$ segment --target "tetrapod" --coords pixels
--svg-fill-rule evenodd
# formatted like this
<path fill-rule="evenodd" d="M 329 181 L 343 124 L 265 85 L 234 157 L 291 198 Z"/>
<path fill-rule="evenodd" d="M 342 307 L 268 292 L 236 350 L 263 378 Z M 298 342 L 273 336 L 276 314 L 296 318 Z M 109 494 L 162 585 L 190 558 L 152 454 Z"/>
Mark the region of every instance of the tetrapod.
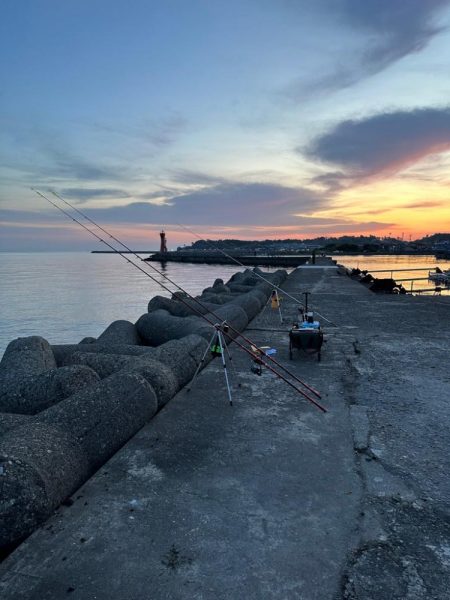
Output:
<path fill-rule="evenodd" d="M 198 366 L 196 371 L 186 391 L 190 391 L 204 363 L 206 356 L 210 351 L 214 358 L 215 357 L 220 356 L 221 357 L 224 370 L 225 378 L 230 406 L 233 404 L 225 357 L 225 351 L 227 355 L 228 361 L 231 361 L 231 356 L 223 336 L 223 332 L 227 333 L 229 328 L 225 321 L 222 323 L 216 323 L 214 326 L 214 332 Z"/>

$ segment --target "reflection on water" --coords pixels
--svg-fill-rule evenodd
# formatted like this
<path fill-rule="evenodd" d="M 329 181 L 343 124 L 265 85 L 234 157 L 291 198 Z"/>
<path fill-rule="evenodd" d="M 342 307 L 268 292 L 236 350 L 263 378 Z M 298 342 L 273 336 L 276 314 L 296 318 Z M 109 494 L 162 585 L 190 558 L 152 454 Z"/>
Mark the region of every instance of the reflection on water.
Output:
<path fill-rule="evenodd" d="M 367 270 L 370 272 L 377 270 L 386 269 L 386 272 L 375 274 L 373 275 L 380 278 L 386 278 L 391 277 L 391 270 L 395 280 L 411 278 L 416 278 L 419 280 L 412 282 L 413 290 L 427 289 L 434 288 L 435 284 L 428 279 L 428 271 L 415 271 L 414 269 L 423 268 L 433 270 L 438 266 L 443 270 L 450 269 L 450 260 L 437 260 L 434 255 L 429 255 L 415 256 L 411 255 L 397 256 L 388 255 L 378 256 L 369 256 L 361 255 L 349 256 L 343 255 L 334 257 L 339 263 L 352 268 L 358 268 L 362 270 Z M 411 282 L 405 281 L 403 284 L 408 292 L 411 288 Z M 450 291 L 442 286 L 443 293 L 448 294 Z M 396 272 L 395 269 L 407 269 L 401 272 Z"/>

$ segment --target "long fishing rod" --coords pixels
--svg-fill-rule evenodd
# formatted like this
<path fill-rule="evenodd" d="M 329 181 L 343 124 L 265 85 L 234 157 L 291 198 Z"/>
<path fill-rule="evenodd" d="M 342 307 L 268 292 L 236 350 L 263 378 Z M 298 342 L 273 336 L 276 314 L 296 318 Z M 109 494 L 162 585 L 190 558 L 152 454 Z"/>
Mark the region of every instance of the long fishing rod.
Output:
<path fill-rule="evenodd" d="M 215 312 L 210 310 L 210 308 L 205 306 L 198 298 L 192 296 L 184 289 L 164 273 L 140 257 L 136 252 L 132 250 L 120 240 L 85 214 L 59 195 L 53 190 L 52 194 L 108 236 L 136 257 L 140 262 L 144 262 L 147 268 L 149 267 L 185 294 L 198 305 L 209 312 L 218 319 L 221 319 Z M 270 361 L 311 392 L 317 397 L 322 398 L 319 392 L 299 378 L 280 363 L 270 356 L 265 355 Z M 241 332 L 229 325 L 229 328 L 240 337 L 250 344 L 257 348 L 260 353 L 265 354 L 262 349 L 257 346 Z"/>
<path fill-rule="evenodd" d="M 264 277 L 255 271 L 254 270 L 254 274 L 265 282 L 270 284 L 272 287 L 281 292 L 293 300 L 298 304 L 304 307 L 303 303 L 280 287 Z M 245 268 L 245 265 L 238 260 L 221 249 L 217 247 L 217 248 L 209 244 L 208 247 L 218 251 L 222 254 L 229 259 L 233 261 L 240 266 Z M 207 243 L 207 241 L 202 238 L 192 230 L 178 222 L 178 226 L 184 229 L 196 237 L 201 241 Z M 336 326 L 335 324 L 317 311 L 315 311 L 319 317 L 328 322 L 331 326 Z"/>
<path fill-rule="evenodd" d="M 172 294 L 170 289 L 133 261 L 127 257 L 108 242 L 103 239 L 77 219 L 65 210 L 36 189 L 32 188 L 35 193 L 44 199 L 61 212 L 71 220 L 79 225 L 99 241 L 111 249 L 114 253 L 118 254 L 127 262 L 139 270 L 165 290 Z M 228 334 L 229 339 L 253 358 L 256 359 L 265 367 L 279 378 L 286 382 L 287 384 L 299 393 L 320 410 L 325 413 L 327 409 L 296 386 L 264 361 L 261 357 L 250 350 Z M 198 310 L 194 308 L 182 298 L 177 298 L 212 326 L 216 327 L 217 325 Z M 224 330 L 225 335 L 227 335 Z"/>

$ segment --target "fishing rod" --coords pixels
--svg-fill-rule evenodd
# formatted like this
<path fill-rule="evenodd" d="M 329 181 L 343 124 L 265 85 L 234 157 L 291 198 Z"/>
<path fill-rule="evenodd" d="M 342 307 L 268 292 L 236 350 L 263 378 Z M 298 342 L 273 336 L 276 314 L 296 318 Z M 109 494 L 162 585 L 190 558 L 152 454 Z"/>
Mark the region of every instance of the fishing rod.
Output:
<path fill-rule="evenodd" d="M 304 307 L 303 303 L 280 287 L 270 281 L 255 271 L 254 270 L 254 274 L 265 282 L 270 284 L 272 287 L 281 292 L 293 300 L 298 304 Z M 222 254 L 229 259 L 233 261 L 240 266 L 245 268 L 245 265 L 238 260 L 221 249 L 217 247 L 217 248 L 209 244 L 208 247 L 212 249 L 217 250 Z M 178 222 L 178 226 L 184 229 L 196 237 L 201 241 L 207 243 L 207 241 L 202 238 L 193 231 L 187 227 L 179 223 Z M 333 326 L 337 326 L 335 324 L 317 311 L 315 311 L 317 315 L 329 323 Z"/>
<path fill-rule="evenodd" d="M 123 247 L 128 252 L 134 255 L 140 262 L 144 262 L 146 266 L 150 268 L 172 284 L 179 290 L 185 294 L 198 305 L 209 312 L 218 319 L 221 319 L 216 313 L 206 306 L 197 298 L 191 295 L 184 289 L 171 279 L 164 273 L 140 257 L 136 252 L 132 250 L 120 240 L 85 214 L 59 195 L 53 190 L 52 194 L 73 210 L 79 214 L 85 219 Z M 266 355 L 270 361 L 311 392 L 317 397 L 321 398 L 320 393 L 290 371 L 275 359 Z M 262 349 L 257 346 L 241 332 L 229 325 L 230 329 L 249 344 L 255 346 L 260 353 L 265 354 Z"/>
<path fill-rule="evenodd" d="M 93 231 L 65 210 L 36 189 L 31 188 L 35 193 L 44 199 L 61 212 L 71 220 L 79 225 L 99 241 L 111 249 L 114 253 L 118 254 L 127 262 L 132 265 L 169 293 L 173 293 L 169 288 L 127 257 L 123 253 L 108 242 L 103 239 Z M 327 412 L 326 408 L 295 385 L 263 360 L 260 355 L 256 354 L 232 337 L 222 328 L 223 333 L 240 348 L 252 357 L 253 360 L 257 359 L 262 365 L 281 379 L 310 402 L 323 412 Z M 187 302 L 179 296 L 179 300 L 196 313 L 213 327 L 217 327 L 217 324 L 210 320 L 202 313 L 198 310 L 194 308 Z"/>

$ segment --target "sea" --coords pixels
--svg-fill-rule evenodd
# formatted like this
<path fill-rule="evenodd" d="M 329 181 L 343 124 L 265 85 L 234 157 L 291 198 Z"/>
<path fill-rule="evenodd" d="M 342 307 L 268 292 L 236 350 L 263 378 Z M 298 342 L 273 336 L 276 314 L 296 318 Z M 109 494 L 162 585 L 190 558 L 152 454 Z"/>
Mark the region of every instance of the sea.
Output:
<path fill-rule="evenodd" d="M 176 286 L 167 282 L 162 275 L 168 277 L 191 294 L 195 295 L 212 284 L 217 277 L 227 281 L 234 272 L 244 269 L 236 265 L 203 265 L 180 263 L 153 264 L 163 275 L 156 273 L 148 266 L 146 270 L 152 275 L 153 280 L 115 254 L 94 254 L 87 252 L 16 253 L 1 252 L 0 257 L 0 305 L 1 309 L 0 332 L 0 357 L 9 342 L 15 338 L 34 335 L 42 336 L 52 344 L 77 343 L 86 336 L 98 337 L 113 320 L 124 319 L 134 322 L 146 311 L 149 300 L 156 295 L 169 297 L 177 290 Z M 334 257 L 343 265 L 364 269 L 413 269 L 424 267 L 450 269 L 450 261 L 437 261 L 434 256 L 341 256 Z M 405 271 L 401 276 L 426 277 L 428 272 Z M 415 290 L 431 287 L 427 279 L 413 283 Z M 128 255 L 130 260 L 139 261 L 132 255 Z M 378 276 L 391 276 L 387 273 Z"/>

